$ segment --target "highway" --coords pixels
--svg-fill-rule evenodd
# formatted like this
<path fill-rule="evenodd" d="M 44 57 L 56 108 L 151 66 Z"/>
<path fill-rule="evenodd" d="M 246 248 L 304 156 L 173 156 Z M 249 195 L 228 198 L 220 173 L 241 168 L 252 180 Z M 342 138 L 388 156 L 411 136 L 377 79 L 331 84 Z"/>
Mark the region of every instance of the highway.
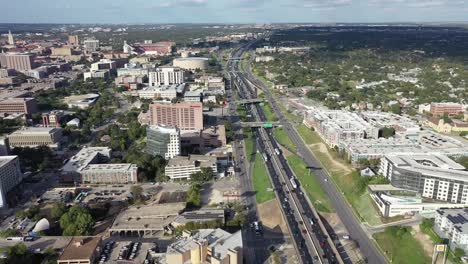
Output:
<path fill-rule="evenodd" d="M 278 199 L 282 207 L 283 214 L 285 215 L 296 246 L 303 263 L 313 263 L 314 259 L 318 263 L 344 263 L 330 238 L 317 213 L 311 208 L 306 196 L 300 188 L 296 189 L 292 184 L 289 179 L 295 177 L 293 173 L 282 154 L 275 154 L 275 150 L 280 148 L 271 133 L 271 130 L 260 128 L 258 129 L 254 128 L 253 131 L 256 135 L 259 151 L 263 153 L 269 157 L 265 163 L 268 169 Z M 231 80 L 233 80 L 243 100 L 256 98 L 256 93 L 249 83 L 242 74 L 238 73 L 238 66 L 236 62 L 228 64 L 228 70 L 230 70 Z M 247 113 L 253 116 L 255 121 L 267 121 L 261 108 L 257 105 L 246 105 Z M 241 55 L 243 51 L 242 49 L 237 51 Z"/>
<path fill-rule="evenodd" d="M 323 169 L 320 163 L 310 151 L 298 133 L 281 111 L 277 102 L 269 90 L 262 82 L 255 78 L 248 67 L 247 71 L 244 73 L 247 80 L 253 85 L 261 89 L 265 94 L 267 99 L 289 137 L 297 148 L 297 152 L 306 163 L 309 168 L 313 168 L 313 172 L 320 182 L 321 188 L 323 189 L 342 222 L 345 226 L 349 233 L 351 238 L 356 241 L 359 246 L 361 251 L 365 257 L 367 263 L 387 263 L 386 259 L 378 249 L 374 243 L 364 230 L 357 216 L 353 213 L 352 209 L 345 199 L 341 192 L 333 182 L 327 171 Z"/>

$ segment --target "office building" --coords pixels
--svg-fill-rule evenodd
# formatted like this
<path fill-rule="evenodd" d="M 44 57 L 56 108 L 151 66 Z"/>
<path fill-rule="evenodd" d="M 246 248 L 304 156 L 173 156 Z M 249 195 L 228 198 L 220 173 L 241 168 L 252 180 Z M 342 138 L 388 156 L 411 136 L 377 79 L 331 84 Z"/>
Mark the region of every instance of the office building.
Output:
<path fill-rule="evenodd" d="M 78 46 L 79 44 L 79 36 L 77 35 L 69 35 L 68 38 L 68 43 L 69 45 Z"/>
<path fill-rule="evenodd" d="M 0 58 L 1 66 L 2 68 L 13 69 L 20 72 L 30 70 L 34 68 L 35 68 L 35 64 L 34 60 L 35 56 L 32 54 L 10 53 L 0 53 Z"/>
<path fill-rule="evenodd" d="M 180 139 L 180 130 L 176 128 L 159 126 L 154 125 L 152 126 L 148 126 L 146 130 L 147 132 L 147 137 L 146 152 L 152 155 L 160 155 L 166 159 L 170 159 L 176 156 L 180 155 L 181 148 Z"/>
<path fill-rule="evenodd" d="M 182 84 L 184 81 L 184 77 L 185 71 L 178 67 L 174 67 L 166 66 L 164 67 L 159 67 L 153 70 L 149 71 L 149 86 L 169 85 L 178 84 Z"/>
<path fill-rule="evenodd" d="M 110 75 L 110 71 L 108 70 L 98 70 L 100 71 L 96 71 L 84 72 L 83 75 L 85 81 L 89 79 L 95 78 L 100 79 L 105 79 L 105 80 L 109 79 Z"/>
<path fill-rule="evenodd" d="M 10 30 L 9 29 L 8 36 L 8 44 L 11 45 L 15 45 L 14 38 Z"/>
<path fill-rule="evenodd" d="M 183 94 L 185 89 L 185 84 L 183 83 L 181 84 L 167 85 L 163 85 L 146 87 L 142 89 L 137 91 L 139 97 L 143 99 L 162 99 L 171 100 L 177 98 L 177 96 Z"/>
<path fill-rule="evenodd" d="M 213 149 L 226 146 L 226 134 L 224 125 L 220 125 L 216 126 L 212 126 L 204 129 L 200 131 L 185 133 L 181 135 L 181 143 L 182 147 L 190 149 L 197 150 L 201 153 L 205 153 Z"/>
<path fill-rule="evenodd" d="M 202 93 L 198 91 L 188 91 L 184 93 L 184 97 L 183 98 L 185 102 L 200 102 L 202 98 Z"/>
<path fill-rule="evenodd" d="M 468 204 L 468 171 L 461 165 L 444 155 L 417 154 L 401 155 L 390 154 L 385 156 L 381 161 L 379 173 L 391 181 L 392 186 L 417 192 L 425 198 L 452 203 L 463 204 Z"/>
<path fill-rule="evenodd" d="M 8 207 L 7 198 L 7 194 L 22 181 L 23 177 L 20 168 L 19 160 L 18 156 L 1 156 L 0 159 L 0 208 L 2 209 Z"/>
<path fill-rule="evenodd" d="M 242 233 L 241 231 L 231 234 L 219 228 L 217 229 L 201 229 L 192 233 L 189 231 L 184 231 L 182 237 L 176 240 L 175 242 L 168 246 L 166 254 L 166 263 L 176 264 L 193 263 L 239 264 L 243 263 L 243 257 L 242 250 L 243 246 L 242 241 Z"/>
<path fill-rule="evenodd" d="M 99 40 L 93 39 L 85 39 L 83 43 L 85 52 L 91 53 L 92 52 L 96 52 L 99 48 Z"/>
<path fill-rule="evenodd" d="M 440 209 L 436 211 L 434 225 L 433 229 L 440 237 L 449 241 L 449 245 L 452 250 L 459 248 L 468 253 L 468 209 L 464 209 Z"/>
<path fill-rule="evenodd" d="M 42 122 L 44 127 L 61 127 L 61 124 L 62 126 L 64 120 L 63 120 L 66 115 L 65 111 L 61 110 L 53 110 L 53 111 L 42 113 Z"/>
<path fill-rule="evenodd" d="M 200 172 L 202 168 L 211 168 L 214 174 L 218 173 L 217 172 L 217 162 L 216 157 L 200 155 L 191 155 L 187 156 L 178 156 L 171 158 L 165 168 L 165 175 L 171 179 L 190 179 L 192 174 Z"/>
<path fill-rule="evenodd" d="M 63 128 L 55 128 L 33 127 L 27 127 L 20 129 L 13 132 L 7 136 L 9 140 L 10 145 L 12 148 L 17 147 L 33 147 L 46 146 L 50 148 L 59 148 L 62 137 Z"/>
<path fill-rule="evenodd" d="M 97 236 L 95 237 L 73 237 L 68 244 L 64 249 L 62 253 L 57 260 L 57 264 L 91 264 L 96 263 L 100 254 L 101 250 L 101 244 L 102 238 Z"/>
<path fill-rule="evenodd" d="M 12 98 L 0 99 L 0 113 L 7 114 L 18 114 L 20 113 L 28 115 L 35 113 L 38 111 L 37 104 L 36 100 L 33 98 L 24 98 L 18 97 L 20 98 Z"/>
<path fill-rule="evenodd" d="M 147 68 L 143 68 L 140 63 L 132 62 L 125 64 L 125 66 L 126 67 L 117 69 L 117 76 L 142 76 L 140 77 L 146 76 L 148 75 L 149 69 Z"/>
<path fill-rule="evenodd" d="M 174 67 L 178 67 L 185 70 L 195 71 L 196 70 L 204 70 L 208 69 L 209 63 L 209 62 L 208 58 L 196 57 L 189 57 L 187 58 L 175 58 L 173 61 L 173 65 Z"/>
<path fill-rule="evenodd" d="M 69 56 L 73 55 L 73 51 L 71 47 L 52 47 L 51 50 L 51 55 L 54 56 Z"/>
<path fill-rule="evenodd" d="M 92 63 L 90 69 L 92 71 L 96 71 L 105 70 L 114 71 L 116 68 L 116 62 L 108 59 L 102 59 L 98 62 Z"/>
<path fill-rule="evenodd" d="M 119 163 L 115 164 L 90 164 L 84 168 L 80 171 L 81 177 L 81 183 L 86 184 L 134 184 L 138 182 L 138 168 L 136 164 L 124 163 Z"/>
<path fill-rule="evenodd" d="M 84 147 L 67 162 L 62 168 L 63 175 L 72 177 L 74 181 L 84 184 L 122 184 L 137 183 L 138 181 L 137 177 L 138 171 L 137 165 L 128 163 L 105 163 L 110 161 L 111 155 L 111 149 L 107 147 Z"/>
<path fill-rule="evenodd" d="M 460 113 L 464 113 L 463 105 L 456 103 L 431 103 L 430 108 L 430 113 L 435 117 L 441 117 L 445 115 L 443 114 L 447 114 L 449 116 L 454 116 Z"/>
<path fill-rule="evenodd" d="M 201 102 L 196 103 L 184 102 L 174 104 L 170 103 L 155 103 L 151 104 L 149 108 L 150 116 L 150 124 L 155 125 L 159 125 L 175 127 L 179 128 L 182 131 L 198 131 L 203 129 L 203 106 Z"/>

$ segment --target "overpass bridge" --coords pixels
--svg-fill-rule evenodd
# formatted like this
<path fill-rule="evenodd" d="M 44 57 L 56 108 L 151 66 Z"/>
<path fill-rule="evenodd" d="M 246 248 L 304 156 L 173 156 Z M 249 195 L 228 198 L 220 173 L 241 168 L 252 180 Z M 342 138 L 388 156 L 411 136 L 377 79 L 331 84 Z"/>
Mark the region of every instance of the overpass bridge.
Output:
<path fill-rule="evenodd" d="M 234 101 L 234 103 L 243 105 L 244 104 L 261 103 L 268 102 L 268 100 L 260 98 L 256 98 L 254 99 L 248 99 L 238 100 Z"/>
<path fill-rule="evenodd" d="M 240 122 L 242 128 L 243 127 L 259 127 L 268 128 L 279 127 L 283 126 L 279 123 L 281 122 Z"/>

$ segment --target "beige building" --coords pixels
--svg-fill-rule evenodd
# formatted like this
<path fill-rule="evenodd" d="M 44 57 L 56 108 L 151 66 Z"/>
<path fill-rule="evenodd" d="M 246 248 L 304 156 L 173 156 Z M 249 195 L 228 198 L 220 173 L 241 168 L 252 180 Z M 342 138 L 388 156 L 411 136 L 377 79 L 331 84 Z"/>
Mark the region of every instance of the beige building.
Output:
<path fill-rule="evenodd" d="M 96 184 L 127 184 L 131 183 L 133 184 L 138 182 L 137 176 L 138 174 L 138 168 L 136 164 L 124 163 L 118 164 L 91 164 L 87 166 L 81 170 L 81 175 L 82 183 L 87 184 L 87 183 Z"/>
<path fill-rule="evenodd" d="M 199 264 L 211 263 L 212 264 L 238 264 L 243 263 L 243 257 L 242 250 L 243 246 L 242 241 L 242 235 L 241 231 L 231 234 L 221 229 L 201 229 L 192 235 L 189 231 L 184 231 L 183 236 L 167 248 L 166 257 L 166 262 L 173 264 L 182 264 L 186 263 Z"/>
<path fill-rule="evenodd" d="M 101 237 L 73 237 L 60 256 L 57 261 L 57 264 L 93 264 L 97 259 L 100 253 L 101 249 Z"/>
<path fill-rule="evenodd" d="M 173 66 L 182 68 L 182 69 L 194 71 L 192 70 L 204 70 L 208 69 L 209 62 L 208 58 L 198 57 L 190 57 L 186 58 L 177 58 L 173 60 Z"/>
<path fill-rule="evenodd" d="M 9 114 L 15 114 L 19 113 L 30 114 L 35 113 L 38 111 L 37 107 L 37 103 L 35 99 L 36 98 L 7 98 L 5 99 L 0 99 L 0 113 Z"/>
<path fill-rule="evenodd" d="M 71 35 L 69 36 L 68 37 L 68 43 L 69 45 L 73 45 L 75 46 L 79 45 L 79 39 L 78 35 Z"/>
<path fill-rule="evenodd" d="M 72 54 L 72 49 L 69 47 L 52 47 L 51 50 L 51 55 L 54 56 L 71 56 Z"/>
<path fill-rule="evenodd" d="M 169 160 L 165 168 L 165 175 L 172 179 L 190 179 L 191 175 L 195 173 L 200 172 L 202 168 L 212 168 L 213 173 L 217 173 L 217 161 L 216 157 L 211 156 L 197 155 L 191 155 L 187 156 L 177 156 Z"/>
<path fill-rule="evenodd" d="M 1 65 L 2 68 L 14 69 L 18 71 L 26 71 L 35 68 L 34 58 L 33 54 L 8 53 L 7 53 L 0 53 L 0 57 Z"/>
<path fill-rule="evenodd" d="M 150 121 L 151 125 L 159 125 L 175 127 L 179 128 L 182 131 L 194 131 L 203 129 L 203 107 L 202 103 L 198 102 L 183 102 L 174 104 L 170 103 L 155 103 L 151 104 L 149 108 L 150 116 Z"/>
<path fill-rule="evenodd" d="M 434 129 L 435 131 L 448 134 L 453 132 L 457 133 L 465 131 L 468 131 L 468 122 L 459 120 L 452 120 L 452 123 L 445 123 L 443 119 L 440 119 L 436 117 L 432 118 L 428 118 L 428 120 L 424 124 Z"/>
<path fill-rule="evenodd" d="M 9 140 L 10 145 L 12 148 L 17 147 L 31 147 L 46 146 L 52 148 L 59 148 L 62 137 L 63 128 L 56 128 L 34 127 L 26 127 L 15 131 L 7 136 Z"/>

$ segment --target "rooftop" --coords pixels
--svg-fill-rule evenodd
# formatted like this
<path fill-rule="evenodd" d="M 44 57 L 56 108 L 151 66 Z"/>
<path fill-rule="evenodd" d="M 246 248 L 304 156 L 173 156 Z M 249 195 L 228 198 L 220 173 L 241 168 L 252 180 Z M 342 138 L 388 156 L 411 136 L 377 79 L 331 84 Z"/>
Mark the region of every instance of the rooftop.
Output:
<path fill-rule="evenodd" d="M 163 91 L 174 90 L 178 92 L 178 93 L 182 93 L 184 91 L 185 87 L 185 83 L 180 84 L 164 85 L 152 86 L 146 87 L 138 91 L 141 92 L 152 92 Z"/>
<path fill-rule="evenodd" d="M 219 229 L 201 229 L 189 237 L 184 237 L 178 240 L 172 244 L 167 248 L 167 254 L 178 254 L 186 252 L 199 247 L 199 242 L 206 241 L 209 247 L 214 249 L 211 251 L 216 253 L 215 258 L 220 259 L 224 258 L 226 256 L 229 249 L 237 249 L 242 248 L 242 235 L 241 231 L 231 234 L 223 230 L 218 228 Z"/>
<path fill-rule="evenodd" d="M 74 237 L 65 248 L 58 260 L 84 260 L 90 259 L 94 253 L 95 249 L 100 245 L 101 237 Z"/>
<path fill-rule="evenodd" d="M 107 171 L 130 171 L 138 167 L 137 166 L 136 164 L 126 163 L 122 163 L 112 164 L 106 163 L 108 164 L 90 164 L 81 170 L 82 172 L 89 171 L 100 171 L 98 170 Z"/>
<path fill-rule="evenodd" d="M 114 221 L 110 231 L 126 230 L 124 231 L 137 230 L 141 231 L 144 230 L 162 230 L 175 220 L 174 219 L 185 209 L 186 202 L 181 202 L 177 203 L 155 204 L 148 205 L 136 206 L 130 207 L 119 214 Z"/>
<path fill-rule="evenodd" d="M 468 233 L 468 209 L 464 208 L 466 209 L 440 209 L 436 211 L 436 214 L 445 217 L 453 224 L 455 229 L 462 233 Z"/>
<path fill-rule="evenodd" d="M 109 157 L 110 157 L 111 149 L 107 147 L 83 147 L 79 152 L 72 157 L 70 159 L 63 167 L 62 170 L 68 172 L 78 172 L 85 168 L 87 166 L 99 155 L 103 155 Z"/>
<path fill-rule="evenodd" d="M 13 156 L 0 156 L 0 167 L 2 167 L 9 162 L 19 157 L 15 155 Z"/>
<path fill-rule="evenodd" d="M 152 125 L 148 126 L 148 129 L 154 131 L 164 134 L 170 134 L 179 133 L 179 129 L 174 127 L 158 125 Z"/>
<path fill-rule="evenodd" d="M 166 167 L 190 166 L 194 165 L 198 167 L 211 167 L 216 164 L 216 157 L 200 155 L 191 155 L 187 156 L 177 156 L 169 160 L 167 165 Z"/>
<path fill-rule="evenodd" d="M 58 128 L 40 127 L 24 127 L 22 128 L 17 130 L 11 133 L 10 135 L 16 135 L 14 136 L 22 135 L 41 134 L 53 134 L 57 132 L 59 132 L 63 130 L 62 128 Z"/>

